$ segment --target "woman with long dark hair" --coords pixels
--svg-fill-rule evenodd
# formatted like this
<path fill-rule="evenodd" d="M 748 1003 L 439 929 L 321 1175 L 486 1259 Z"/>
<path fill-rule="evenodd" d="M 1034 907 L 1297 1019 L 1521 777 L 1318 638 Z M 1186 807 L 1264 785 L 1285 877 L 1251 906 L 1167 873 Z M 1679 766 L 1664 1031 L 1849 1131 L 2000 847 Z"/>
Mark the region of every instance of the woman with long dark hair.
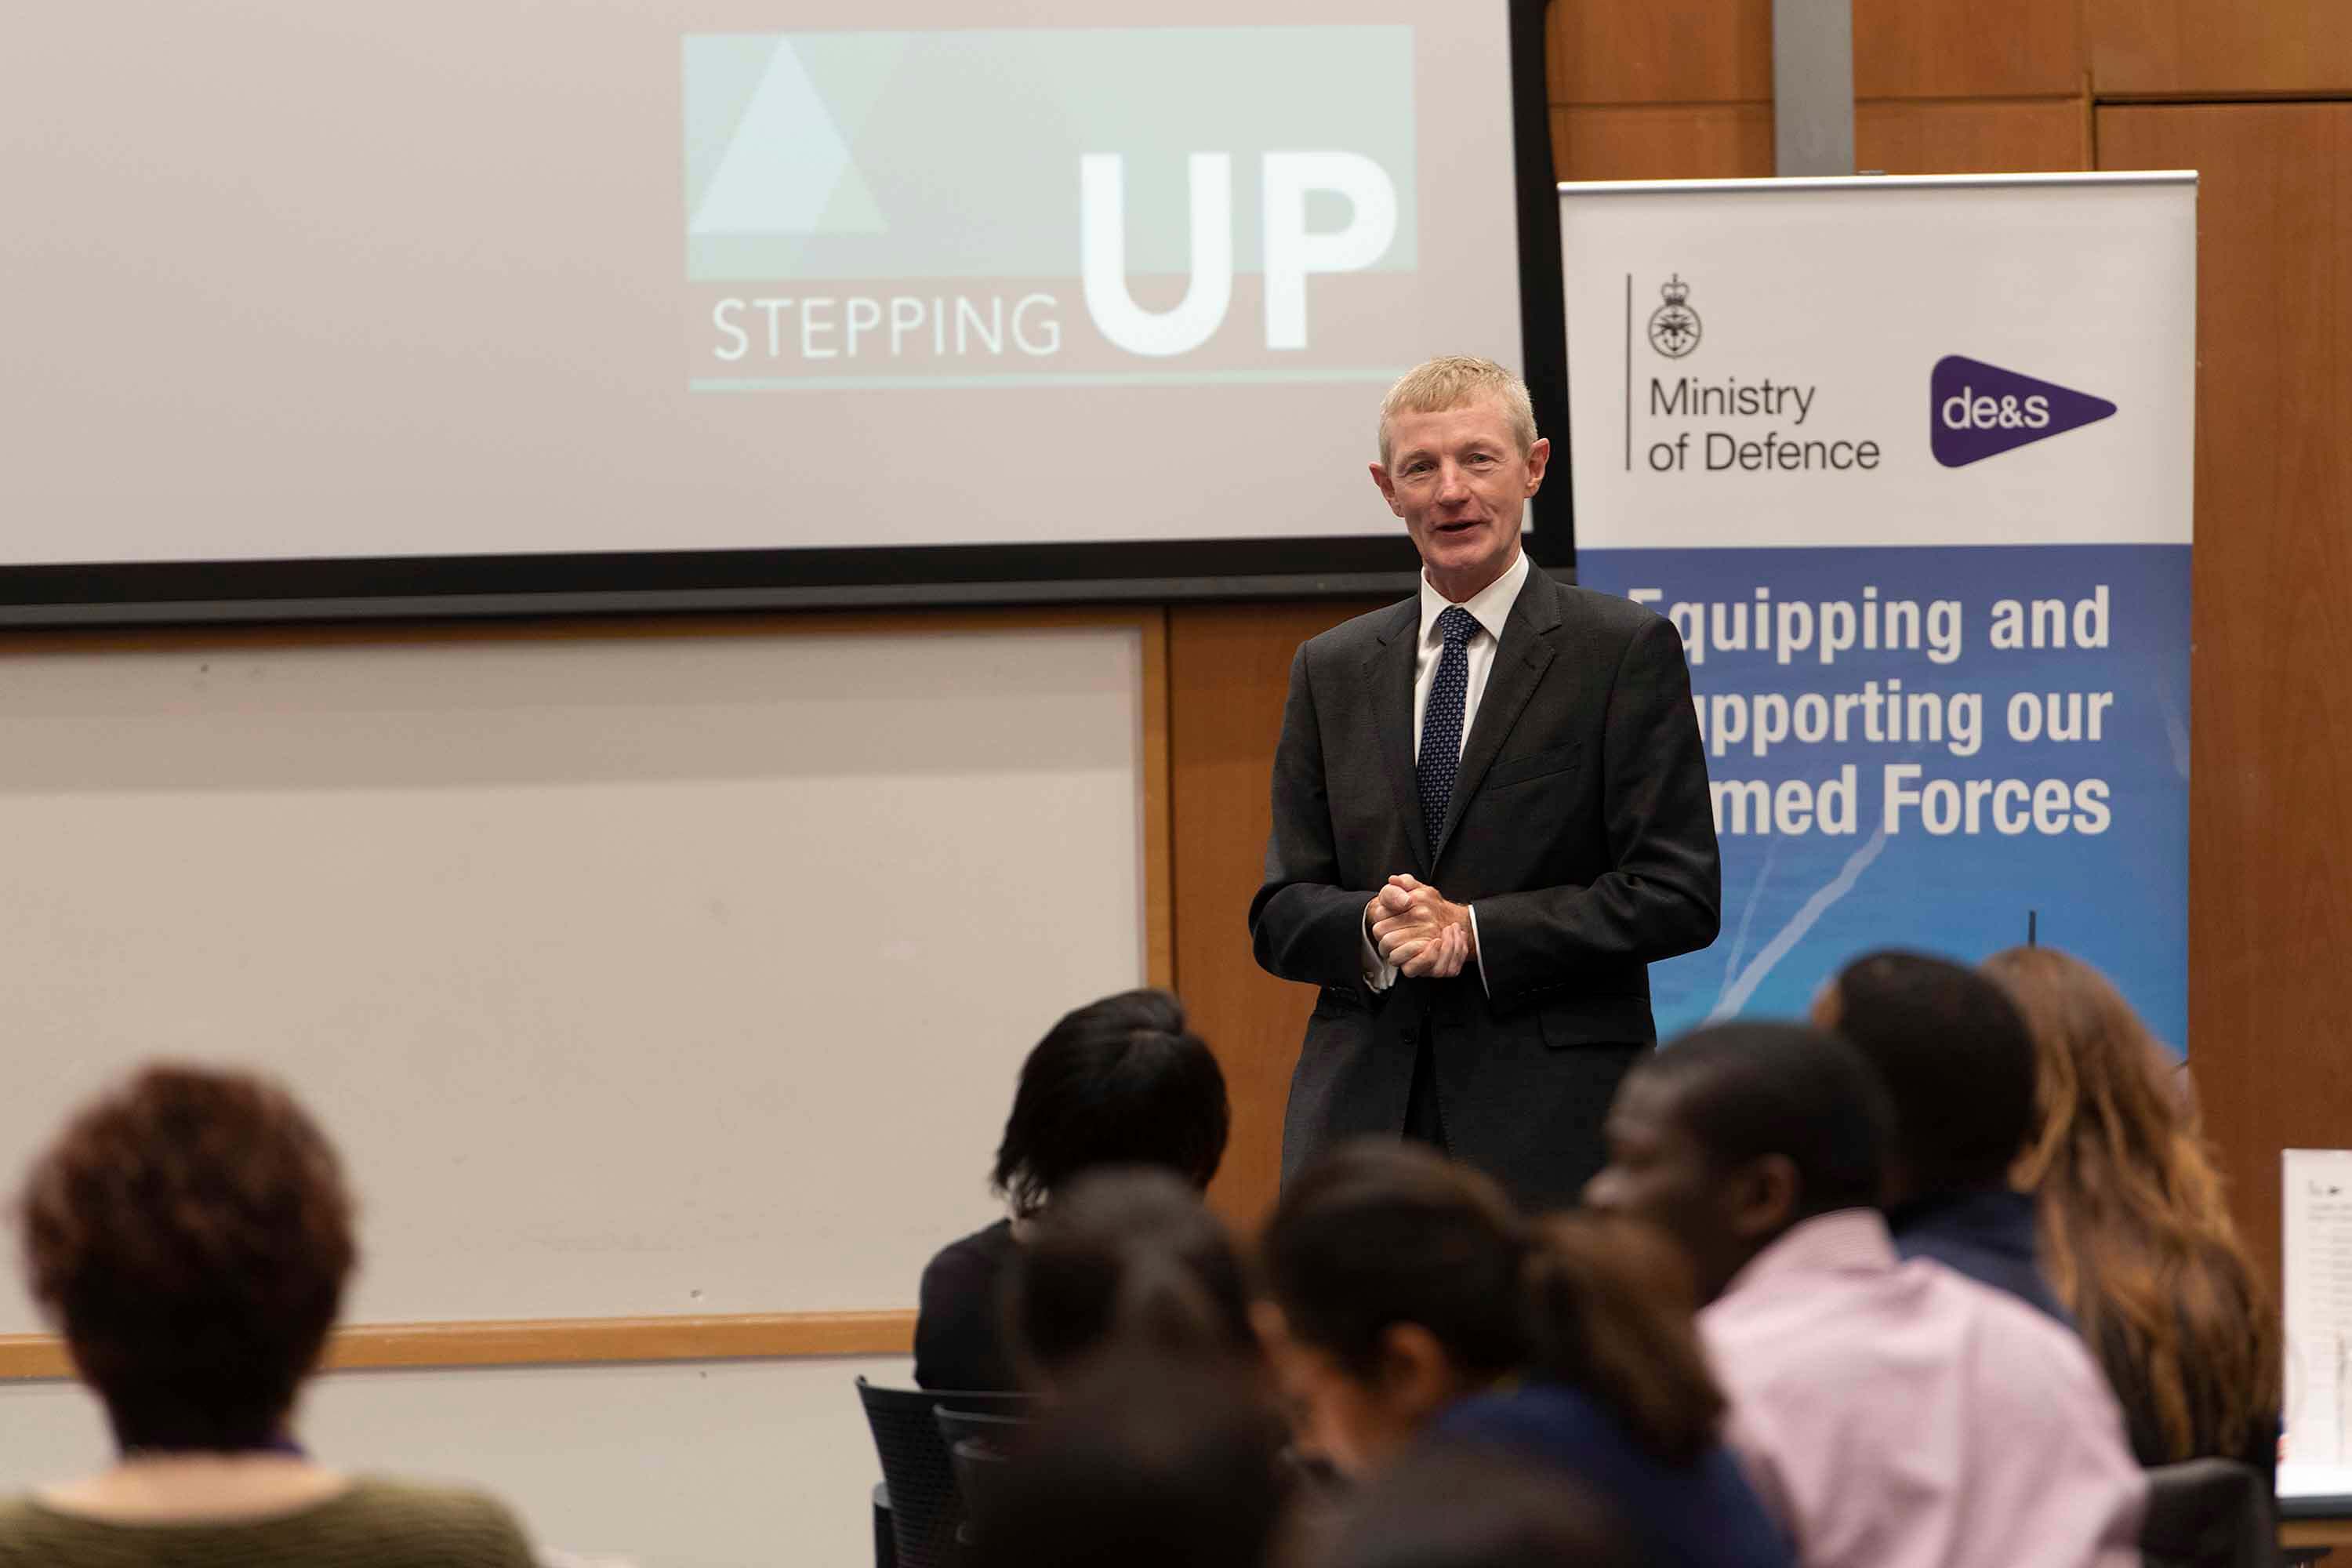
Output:
<path fill-rule="evenodd" d="M 1420 1145 L 1372 1139 L 1337 1149 L 1289 1183 L 1262 1239 L 1261 1330 L 1305 1447 L 1358 1476 L 1373 1471 L 1423 1433 L 1505 1447 L 1570 1471 L 1633 1526 L 1653 1560 L 1699 1568 L 1785 1568 L 1794 1558 L 1718 1438 L 1726 1404 L 1710 1373 L 1696 1333 L 1689 1271 L 1665 1239 L 1632 1221 L 1574 1214 L 1523 1221 L 1494 1182 Z"/>
<path fill-rule="evenodd" d="M 2136 1456 L 2147 1466 L 2214 1456 L 2242 1460 L 2268 1477 L 2274 1471 L 2281 1394 L 2281 1341 L 2274 1311 L 2233 1229 L 2218 1172 L 2194 1110 L 2173 1086 L 2163 1049 L 2114 986 L 2092 967 L 2057 950 L 2033 946 L 1998 952 L 1982 968 L 2007 988 L 2028 1020 L 2038 1051 L 2037 1129 L 2014 1171 L 2015 1185 L 2036 1194 L 2042 1268 L 2105 1373 L 2125 1411 Z"/>

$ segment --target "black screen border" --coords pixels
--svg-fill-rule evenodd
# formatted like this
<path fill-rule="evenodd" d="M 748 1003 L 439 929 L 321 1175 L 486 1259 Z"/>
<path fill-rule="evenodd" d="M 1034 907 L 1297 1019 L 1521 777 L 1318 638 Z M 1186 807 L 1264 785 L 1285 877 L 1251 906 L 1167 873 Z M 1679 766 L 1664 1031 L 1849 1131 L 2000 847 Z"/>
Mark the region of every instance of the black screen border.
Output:
<path fill-rule="evenodd" d="M 787 608 L 876 608 L 1362 595 L 1412 591 L 1417 562 L 1402 536 L 1371 536 L 1008 545 L 434 555 L 0 566 L 0 626 L 89 626 Z M 1535 499 L 1528 548 L 1535 563 L 1573 580 L 1574 538 L 1559 206 L 1550 137 L 1545 33 L 1549 0 L 1507 0 L 1523 366 L 1539 426 L 1553 441 L 1549 480 Z"/>

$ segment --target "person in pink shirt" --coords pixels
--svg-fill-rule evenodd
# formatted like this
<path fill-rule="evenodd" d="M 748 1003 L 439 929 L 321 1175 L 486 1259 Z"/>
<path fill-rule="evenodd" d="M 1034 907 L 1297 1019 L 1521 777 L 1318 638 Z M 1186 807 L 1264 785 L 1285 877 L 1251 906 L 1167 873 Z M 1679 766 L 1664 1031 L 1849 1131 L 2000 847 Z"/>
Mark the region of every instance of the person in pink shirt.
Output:
<path fill-rule="evenodd" d="M 1732 1024 L 1698 1030 L 1658 1052 L 1624 1079 L 1604 1128 L 1610 1163 L 1586 1189 L 1591 1205 L 1644 1217 L 1675 1236 L 1692 1258 L 1704 1301 L 1699 1330 L 1732 1407 L 1727 1436 L 1808 1568 L 2122 1568 L 2140 1563 L 2137 1541 L 2147 1489 L 2103 1377 L 2074 1334 L 2029 1307 L 1927 1259 L 1900 1260 L 1878 1208 L 1893 1121 L 1885 1089 L 1854 1047 L 1815 1028 L 1784 1024 Z"/>

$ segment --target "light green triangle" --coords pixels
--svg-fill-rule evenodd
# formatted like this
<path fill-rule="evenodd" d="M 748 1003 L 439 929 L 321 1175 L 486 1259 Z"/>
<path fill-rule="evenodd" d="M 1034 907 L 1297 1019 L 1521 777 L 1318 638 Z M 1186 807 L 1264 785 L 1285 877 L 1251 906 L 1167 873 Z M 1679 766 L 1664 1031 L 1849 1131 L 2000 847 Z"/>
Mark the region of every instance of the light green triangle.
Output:
<path fill-rule="evenodd" d="M 887 227 L 869 189 L 852 161 L 849 148 L 792 41 L 777 47 L 689 225 L 689 234 L 764 236 L 882 233 Z"/>

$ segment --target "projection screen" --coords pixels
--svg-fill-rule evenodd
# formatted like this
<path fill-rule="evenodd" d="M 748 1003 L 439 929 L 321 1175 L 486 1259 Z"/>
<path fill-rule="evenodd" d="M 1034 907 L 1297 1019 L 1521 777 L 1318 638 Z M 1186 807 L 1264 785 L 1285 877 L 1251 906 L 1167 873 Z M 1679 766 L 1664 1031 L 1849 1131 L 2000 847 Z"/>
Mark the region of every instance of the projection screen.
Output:
<path fill-rule="evenodd" d="M 404 5 L 265 0 L 202 6 L 89 2 L 19 8 L 0 27 L 0 181 L 11 193 L 0 387 L 0 621 L 467 608 L 924 601 L 1360 589 L 1407 581 L 1410 549 L 1366 475 L 1383 386 L 1427 354 L 1465 351 L 1523 365 L 1563 437 L 1557 233 L 1542 107 L 1540 4 L 1290 0 L 1207 6 L 1139 0 L 1028 0 L 980 12 L 934 0 L 413 1 Z M 1567 560 L 1564 475 L 1530 539 L 1539 560 Z"/>

